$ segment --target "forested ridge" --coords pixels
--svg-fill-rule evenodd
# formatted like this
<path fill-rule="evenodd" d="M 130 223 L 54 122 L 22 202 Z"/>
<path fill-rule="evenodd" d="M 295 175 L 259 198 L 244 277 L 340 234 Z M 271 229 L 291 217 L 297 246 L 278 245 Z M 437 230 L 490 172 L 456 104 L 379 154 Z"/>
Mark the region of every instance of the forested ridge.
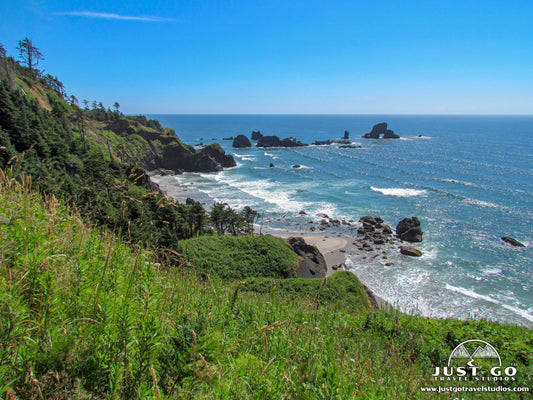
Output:
<path fill-rule="evenodd" d="M 94 100 L 91 107 L 86 99 L 82 108 L 74 95 L 69 96 L 59 78 L 41 74 L 34 65 L 23 66 L 3 51 L 0 60 L 0 169 L 10 167 L 15 174 L 31 176 L 33 186 L 44 193 L 52 194 L 76 206 L 82 215 L 117 232 L 125 241 L 140 242 L 159 248 L 175 247 L 179 240 L 211 232 L 208 213 L 201 204 L 194 201 L 178 204 L 162 194 L 157 186 L 150 181 L 145 168 L 173 168 L 177 174 L 183 170 L 217 170 L 223 167 L 220 163 L 231 166 L 233 161 L 216 143 L 201 152 L 181 142 L 173 130 L 162 127 L 158 121 L 141 116 L 124 116 L 119 110 L 120 105 L 115 102 L 113 111 Z M 241 215 L 223 205 L 219 205 L 215 213 L 217 226 L 228 219 L 225 215 Z M 246 230 L 255 214 L 248 214 L 232 224 L 234 233 Z"/>

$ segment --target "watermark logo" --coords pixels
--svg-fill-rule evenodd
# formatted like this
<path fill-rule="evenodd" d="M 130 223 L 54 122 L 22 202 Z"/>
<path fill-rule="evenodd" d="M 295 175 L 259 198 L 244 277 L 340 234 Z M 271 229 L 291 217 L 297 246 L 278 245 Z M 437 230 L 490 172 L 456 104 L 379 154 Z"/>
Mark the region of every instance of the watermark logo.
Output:
<path fill-rule="evenodd" d="M 472 380 L 479 381 L 515 381 L 515 376 L 518 370 L 513 366 L 502 365 L 502 360 L 497 350 L 491 344 L 481 340 L 474 339 L 465 341 L 456 346 L 451 353 L 446 367 L 436 367 L 432 375 L 436 381 L 468 381 Z"/>

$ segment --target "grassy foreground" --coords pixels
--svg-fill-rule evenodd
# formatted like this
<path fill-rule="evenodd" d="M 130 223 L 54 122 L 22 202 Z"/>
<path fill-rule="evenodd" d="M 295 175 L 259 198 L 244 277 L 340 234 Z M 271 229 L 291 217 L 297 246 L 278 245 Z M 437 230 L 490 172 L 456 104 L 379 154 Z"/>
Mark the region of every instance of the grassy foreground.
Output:
<path fill-rule="evenodd" d="M 0 399 L 141 399 L 326 399 L 501 398 L 528 398 L 526 393 L 463 394 L 430 394 L 421 392 L 420 387 L 435 385 L 431 378 L 432 366 L 445 364 L 451 351 L 459 342 L 480 337 L 496 346 L 503 360 L 517 367 L 517 382 L 494 384 L 508 386 L 529 386 L 532 373 L 533 335 L 531 330 L 482 321 L 436 320 L 383 311 L 371 312 L 352 303 L 356 297 L 341 274 L 318 283 L 335 294 L 335 301 L 320 301 L 321 297 L 305 295 L 315 283 L 296 279 L 282 289 L 272 290 L 275 281 L 257 280 L 228 283 L 214 274 L 196 275 L 194 270 L 185 266 L 169 267 L 150 250 L 126 245 L 103 228 L 91 228 L 74 212 L 53 197 L 44 198 L 31 190 L 29 181 L 20 183 L 0 172 Z"/>

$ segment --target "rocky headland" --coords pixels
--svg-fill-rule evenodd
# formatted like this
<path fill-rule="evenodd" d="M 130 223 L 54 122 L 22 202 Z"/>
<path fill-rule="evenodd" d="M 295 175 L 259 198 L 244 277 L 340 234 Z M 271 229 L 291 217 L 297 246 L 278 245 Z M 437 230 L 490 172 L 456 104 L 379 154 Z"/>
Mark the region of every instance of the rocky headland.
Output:
<path fill-rule="evenodd" d="M 128 116 L 119 118 L 100 128 L 104 131 L 109 131 L 126 141 L 130 138 L 139 142 L 139 148 L 136 154 L 112 147 L 107 140 L 107 147 L 111 153 L 115 153 L 124 162 L 136 163 L 146 170 L 165 170 L 177 174 L 184 172 L 214 172 L 237 166 L 233 156 L 227 154 L 219 144 L 213 143 L 198 149 L 184 143 L 180 140 L 175 131 L 169 128 L 163 128 L 158 121 L 150 120 L 143 116 Z"/>

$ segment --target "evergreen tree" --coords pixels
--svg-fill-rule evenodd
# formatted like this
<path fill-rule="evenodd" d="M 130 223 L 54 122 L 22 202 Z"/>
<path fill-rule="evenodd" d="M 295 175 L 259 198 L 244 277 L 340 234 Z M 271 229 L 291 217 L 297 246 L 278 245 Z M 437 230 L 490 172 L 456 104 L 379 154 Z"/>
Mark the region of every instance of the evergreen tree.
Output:
<path fill-rule="evenodd" d="M 77 98 L 73 95 L 71 95 L 70 98 L 70 105 L 73 106 L 79 107 L 79 102 Z"/>
<path fill-rule="evenodd" d="M 0 43 L 0 57 L 2 57 L 2 58 L 7 56 L 7 53 L 2 43 Z"/>
<path fill-rule="evenodd" d="M 244 233 L 248 235 L 253 235 L 254 231 L 254 224 L 257 219 L 258 219 L 259 215 L 259 213 L 248 206 L 245 206 L 241 212 L 241 216 L 243 221 L 244 229 Z"/>
<path fill-rule="evenodd" d="M 31 76 L 33 76 L 33 72 L 36 65 L 38 65 L 39 61 L 44 60 L 44 58 L 41 53 L 39 49 L 33 46 L 32 39 L 26 38 L 18 41 L 17 49 L 19 52 L 19 58 L 28 68 Z"/>

